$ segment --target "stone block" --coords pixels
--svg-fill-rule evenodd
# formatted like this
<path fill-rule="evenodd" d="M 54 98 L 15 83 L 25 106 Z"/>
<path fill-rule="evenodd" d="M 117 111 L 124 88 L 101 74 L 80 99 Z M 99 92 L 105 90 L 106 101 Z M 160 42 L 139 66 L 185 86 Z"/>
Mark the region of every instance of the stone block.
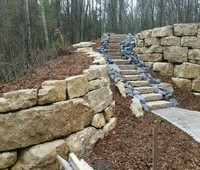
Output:
<path fill-rule="evenodd" d="M 64 140 L 60 139 L 61 140 L 57 140 L 41 144 L 30 147 L 25 149 L 20 152 L 19 158 L 17 162 L 11 169 L 12 170 L 26 169 L 27 170 L 48 170 L 52 169 L 57 170 L 61 169 L 62 167 L 58 161 L 56 160 L 56 156 L 58 155 L 66 159 L 67 157 L 68 152 L 68 148 L 66 143 Z"/>
<path fill-rule="evenodd" d="M 110 131 L 111 131 L 115 128 L 117 121 L 117 119 L 115 118 L 111 118 L 107 124 L 106 122 L 106 124 L 103 128 L 104 133 L 105 131 L 105 135 L 108 135 Z"/>
<path fill-rule="evenodd" d="M 90 81 L 96 79 L 100 77 L 100 70 L 97 68 L 90 69 L 92 68 L 88 69 L 87 69 L 82 72 L 87 76 L 88 81 Z"/>
<path fill-rule="evenodd" d="M 140 54 L 141 52 L 140 51 L 141 47 L 134 47 L 133 50 L 135 53 Z"/>
<path fill-rule="evenodd" d="M 163 61 L 163 59 L 162 54 L 143 54 L 140 56 L 143 61 L 146 62 L 154 62 Z"/>
<path fill-rule="evenodd" d="M 158 45 L 160 45 L 160 39 L 158 38 L 146 38 L 145 41 L 145 46 Z"/>
<path fill-rule="evenodd" d="M 107 79 L 106 79 L 102 77 L 98 78 L 100 79 L 93 80 L 89 82 L 89 87 L 90 91 L 95 90 L 108 85 L 108 83 Z"/>
<path fill-rule="evenodd" d="M 174 92 L 173 87 L 170 83 L 161 83 L 158 85 L 169 91 L 172 93 Z"/>
<path fill-rule="evenodd" d="M 189 63 L 197 64 L 197 60 L 188 60 Z"/>
<path fill-rule="evenodd" d="M 12 151 L 8 152 L 4 152 L 0 153 L 0 169 L 4 169 L 9 167 L 13 165 L 17 160 L 17 152 L 15 151 Z"/>
<path fill-rule="evenodd" d="M 89 90 L 89 83 L 86 76 L 84 75 L 79 75 L 77 76 L 73 76 L 66 78 L 66 83 L 67 95 L 69 99 L 72 99 L 78 97 L 84 96 Z"/>
<path fill-rule="evenodd" d="M 166 46 L 180 46 L 181 40 L 181 38 L 180 37 L 170 36 L 171 37 L 167 37 L 161 38 L 161 45 Z"/>
<path fill-rule="evenodd" d="M 150 29 L 148 30 L 143 31 L 140 33 L 140 37 L 138 38 L 142 39 L 151 38 L 152 36 L 152 29 Z"/>
<path fill-rule="evenodd" d="M 94 110 L 96 114 L 97 113 L 101 112 L 112 103 L 113 99 L 112 91 L 111 90 L 109 86 L 105 86 L 107 87 L 103 87 L 99 89 L 92 91 L 88 93 L 83 97 L 90 105 Z"/>
<path fill-rule="evenodd" d="M 181 63 L 189 61 L 188 60 L 188 56 L 187 58 L 188 52 L 188 48 L 186 47 L 174 46 L 170 46 L 168 47 L 164 47 L 163 49 L 163 53 L 164 59 L 168 61 L 168 62 L 175 63 Z"/>
<path fill-rule="evenodd" d="M 115 101 L 113 101 L 111 105 L 106 108 L 103 112 L 103 114 L 105 118 L 106 121 L 108 121 L 113 117 L 116 112 L 115 107 Z"/>
<path fill-rule="evenodd" d="M 200 65 L 189 63 L 184 63 L 180 65 L 176 65 L 174 69 L 174 76 L 176 77 L 183 78 L 194 79 L 199 77 L 200 73 Z"/>
<path fill-rule="evenodd" d="M 173 68 L 174 68 L 173 64 L 169 63 L 159 62 L 157 62 L 153 64 L 153 71 L 159 72 L 161 75 L 165 75 L 172 76 L 173 74 Z"/>
<path fill-rule="evenodd" d="M 143 47 L 144 45 L 144 40 L 137 40 L 136 43 L 136 47 Z"/>
<path fill-rule="evenodd" d="M 187 79 L 179 78 L 174 78 L 173 76 L 172 80 L 179 88 L 185 91 L 190 91 L 191 89 L 191 80 Z"/>
<path fill-rule="evenodd" d="M 121 82 L 117 82 L 119 83 L 116 83 L 116 85 L 121 95 L 125 98 L 126 98 L 126 91 L 124 85 L 125 84 Z"/>
<path fill-rule="evenodd" d="M 3 112 L 13 111 L 21 109 L 29 108 L 37 104 L 37 89 L 25 89 L 23 90 L 19 90 L 6 93 L 3 94 L 3 98 L 0 98 L 0 113 Z"/>
<path fill-rule="evenodd" d="M 189 37 L 185 36 L 181 38 L 181 46 L 187 47 L 195 49 L 199 49 L 200 47 L 200 38 L 194 37 L 195 36 L 191 37 L 187 36 Z"/>
<path fill-rule="evenodd" d="M 173 27 L 171 26 L 166 26 L 164 27 L 154 28 L 152 32 L 152 37 L 166 37 L 173 36 Z"/>
<path fill-rule="evenodd" d="M 189 50 L 188 55 L 188 59 L 193 60 L 200 60 L 200 49 L 192 49 L 194 50 Z"/>
<path fill-rule="evenodd" d="M 200 77 L 198 78 L 193 80 L 192 83 L 192 91 L 196 92 L 200 92 Z"/>
<path fill-rule="evenodd" d="M 198 32 L 198 24 L 192 23 L 188 23 L 190 24 L 174 24 L 174 35 L 177 36 L 196 36 Z"/>
<path fill-rule="evenodd" d="M 104 117 L 103 113 L 97 113 L 99 114 L 95 114 L 91 123 L 92 126 L 98 129 L 104 126 L 106 122 Z"/>
<path fill-rule="evenodd" d="M 83 154 L 89 150 L 91 150 L 97 141 L 104 138 L 105 132 L 104 134 L 103 130 L 98 130 L 92 127 L 86 127 L 88 128 L 84 128 L 83 130 L 76 133 L 72 134 L 63 140 L 67 141 L 66 142 L 69 149 L 69 151 L 74 153 L 78 156 L 84 156 L 81 154 Z"/>
<path fill-rule="evenodd" d="M 79 99 L 76 99 L 54 103 L 53 105 L 45 106 L 40 106 L 20 111 L 12 113 L 0 114 L 0 134 L 5 134 L 0 136 L 0 151 L 4 151 L 27 147 L 28 146 L 37 144 L 55 139 L 64 136 L 66 136 L 72 133 L 80 130 L 87 126 L 91 123 L 94 113 L 94 112 L 85 100 L 77 98 Z"/>
<path fill-rule="evenodd" d="M 136 116 L 136 117 L 140 117 L 144 115 L 144 113 L 142 107 L 142 106 L 139 100 L 135 99 L 132 99 L 132 102 L 130 108 L 132 112 L 132 114 Z"/>

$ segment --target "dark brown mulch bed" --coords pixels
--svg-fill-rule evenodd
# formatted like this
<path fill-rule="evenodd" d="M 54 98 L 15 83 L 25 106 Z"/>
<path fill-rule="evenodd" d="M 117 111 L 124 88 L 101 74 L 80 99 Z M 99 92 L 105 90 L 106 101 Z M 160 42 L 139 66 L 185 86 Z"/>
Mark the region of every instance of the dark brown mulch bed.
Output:
<path fill-rule="evenodd" d="M 152 132 L 156 125 L 157 116 L 151 113 L 147 113 L 144 117 L 137 119 L 131 114 L 130 107 L 131 100 L 123 98 L 119 93 L 119 92 L 112 81 L 112 89 L 116 103 L 116 107 L 117 127 L 106 137 L 97 143 L 91 153 L 86 155 L 85 158 L 93 167 L 96 170 L 143 170 L 152 168 L 152 139 L 153 141 Z M 200 144 L 196 142 L 189 136 L 185 133 L 166 121 L 162 121 L 159 125 L 158 130 L 158 170 L 200 170 Z M 40 88 L 42 81 L 53 79 L 64 79 L 68 76 L 81 74 L 83 69 L 88 68 L 92 61 L 92 59 L 80 53 L 71 53 L 73 54 L 61 57 L 46 64 L 43 68 L 32 74 L 27 75 L 17 80 L 0 85 L 0 93 L 23 88 Z M 179 89 L 173 84 L 175 97 L 180 103 L 180 107 L 200 111 L 199 98 L 189 92 L 185 92 Z M 155 74 L 156 78 L 160 78 L 166 82 L 171 82 L 170 78 Z"/>

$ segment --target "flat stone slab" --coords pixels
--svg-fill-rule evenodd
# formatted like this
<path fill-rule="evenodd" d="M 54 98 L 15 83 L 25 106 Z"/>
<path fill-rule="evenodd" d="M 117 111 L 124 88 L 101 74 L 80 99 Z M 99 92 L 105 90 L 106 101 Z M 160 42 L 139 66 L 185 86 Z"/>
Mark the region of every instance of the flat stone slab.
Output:
<path fill-rule="evenodd" d="M 200 112 L 188 110 L 172 107 L 170 108 L 160 109 L 156 110 L 152 110 L 152 112 L 168 121 L 184 131 L 185 132 L 191 136 L 197 141 L 200 142 Z"/>

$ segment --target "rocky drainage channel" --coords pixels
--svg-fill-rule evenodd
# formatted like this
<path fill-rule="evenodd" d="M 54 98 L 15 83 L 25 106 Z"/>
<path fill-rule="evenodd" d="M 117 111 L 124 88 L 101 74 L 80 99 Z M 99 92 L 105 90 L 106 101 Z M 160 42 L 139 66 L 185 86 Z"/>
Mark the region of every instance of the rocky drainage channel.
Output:
<path fill-rule="evenodd" d="M 149 72 L 149 69 L 137 54 L 132 50 L 135 45 L 136 40 L 135 37 L 130 34 L 126 35 L 114 34 L 107 34 L 102 37 L 101 43 L 101 47 L 97 48 L 97 51 L 104 55 L 106 60 L 109 73 L 111 78 L 115 81 L 117 86 L 124 97 L 127 95 L 131 97 L 133 101 L 131 107 L 134 114 L 138 117 L 143 115 L 143 110 L 152 110 L 156 109 L 169 107 L 173 106 L 174 107 L 178 105 L 178 103 L 173 97 L 172 91 L 163 87 L 167 85 L 164 83 L 160 83 L 160 79 L 154 79 Z M 121 41 L 123 36 L 125 37 L 123 41 Z"/>

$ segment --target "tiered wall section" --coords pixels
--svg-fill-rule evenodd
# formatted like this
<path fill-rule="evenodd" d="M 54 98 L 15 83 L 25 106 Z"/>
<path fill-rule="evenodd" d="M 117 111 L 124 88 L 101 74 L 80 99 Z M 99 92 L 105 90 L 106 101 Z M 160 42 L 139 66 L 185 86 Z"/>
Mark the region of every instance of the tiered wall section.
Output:
<path fill-rule="evenodd" d="M 91 65 L 89 69 L 84 70 L 82 75 L 68 77 L 64 80 L 57 80 L 45 81 L 40 89 L 27 89 L 5 93 L 1 99 L 0 97 L 0 170 L 10 169 L 13 170 L 25 169 L 30 170 L 45 170 L 50 169 L 59 170 L 61 165 L 59 163 L 56 159 L 56 155 L 59 155 L 66 159 L 70 151 L 73 152 L 80 156 L 93 146 L 98 140 L 103 138 L 116 125 L 116 118 L 112 118 L 115 112 L 115 104 L 110 86 L 107 70 L 103 56 L 99 53 L 93 52 L 91 47 L 78 48 L 79 51 L 87 52 L 89 57 L 94 57 L 93 65 Z M 84 44 L 80 44 L 76 47 L 83 47 Z"/>
<path fill-rule="evenodd" d="M 136 35 L 137 41 L 136 46 L 133 50 L 145 61 L 148 66 L 152 67 L 154 71 L 158 72 L 161 74 L 171 76 L 173 81 L 182 89 L 191 91 L 200 96 L 200 24 L 175 24 L 171 26 L 162 27 L 144 31 Z"/>

